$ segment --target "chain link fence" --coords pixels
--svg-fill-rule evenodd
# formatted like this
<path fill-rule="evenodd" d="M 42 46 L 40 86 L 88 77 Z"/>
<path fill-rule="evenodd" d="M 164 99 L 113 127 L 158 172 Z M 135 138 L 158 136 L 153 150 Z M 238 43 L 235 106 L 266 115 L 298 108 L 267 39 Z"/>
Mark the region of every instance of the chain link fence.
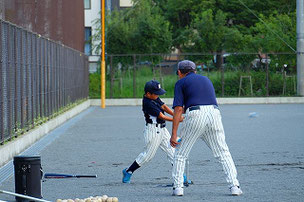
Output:
<path fill-rule="evenodd" d="M 88 59 L 84 54 L 34 33 L 25 30 L 7 22 L 1 20 L 0 23 L 0 118 L 0 143 L 2 144 L 7 140 L 14 138 L 19 134 L 30 129 L 55 115 L 67 106 L 79 100 L 88 98 L 89 73 L 88 72 Z"/>
<path fill-rule="evenodd" d="M 213 83 L 218 97 L 256 97 L 279 96 L 293 96 L 297 95 L 296 88 L 297 79 L 296 58 L 296 53 L 223 53 L 219 54 L 199 53 L 186 53 L 182 54 L 148 54 L 126 55 L 107 55 L 106 98 L 138 98 L 143 96 L 143 89 L 146 82 L 152 79 L 156 79 L 160 82 L 167 92 L 163 97 L 174 97 L 174 86 L 178 78 L 176 74 L 178 60 L 189 59 L 195 62 L 197 66 L 197 73 L 209 77 Z M 90 74 L 90 98 L 96 98 L 100 97 L 100 72 Z"/>

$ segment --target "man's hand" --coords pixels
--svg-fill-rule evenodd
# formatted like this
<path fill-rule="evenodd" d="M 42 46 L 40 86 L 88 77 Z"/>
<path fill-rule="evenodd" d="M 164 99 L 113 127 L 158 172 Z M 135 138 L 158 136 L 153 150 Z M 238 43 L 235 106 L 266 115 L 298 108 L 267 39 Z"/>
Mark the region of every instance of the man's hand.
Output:
<path fill-rule="evenodd" d="M 170 139 L 170 145 L 174 148 L 179 144 L 181 143 L 177 141 L 177 137 L 175 137 L 172 135 Z"/>
<path fill-rule="evenodd" d="M 173 120 L 172 129 L 172 133 L 170 141 L 170 145 L 175 148 L 179 143 L 177 141 L 177 132 L 179 124 L 182 119 L 183 107 L 179 106 L 176 106 L 174 109 Z"/>
<path fill-rule="evenodd" d="M 181 122 L 183 122 L 184 118 L 184 116 L 181 116 L 180 121 Z"/>

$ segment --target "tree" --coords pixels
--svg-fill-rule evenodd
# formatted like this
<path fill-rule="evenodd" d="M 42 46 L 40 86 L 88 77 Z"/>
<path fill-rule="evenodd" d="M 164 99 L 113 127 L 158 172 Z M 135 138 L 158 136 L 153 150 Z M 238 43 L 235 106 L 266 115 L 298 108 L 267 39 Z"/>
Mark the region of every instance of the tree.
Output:
<path fill-rule="evenodd" d="M 259 22 L 259 19 L 255 15 L 259 16 L 260 15 L 267 17 L 271 15 L 275 12 L 279 14 L 289 14 L 295 11 L 296 7 L 296 1 L 292 0 L 265 0 L 261 1 L 243 0 L 216 0 L 215 4 L 213 9 L 217 9 L 221 10 L 226 14 L 228 23 L 235 26 L 244 34 L 249 34 L 249 28 Z"/>
<path fill-rule="evenodd" d="M 261 15 L 267 17 L 276 12 L 279 14 L 289 14 L 295 11 L 296 7 L 296 2 L 293 0 L 265 0 L 261 1 L 243 0 L 168 0 L 153 0 L 154 4 L 159 7 L 165 17 L 170 23 L 170 29 L 173 37 L 173 46 L 177 48 L 182 52 L 184 52 L 183 48 L 185 44 L 189 43 L 189 39 L 192 35 L 192 31 L 190 27 L 197 15 L 200 15 L 210 8 L 213 12 L 214 16 L 219 10 L 225 14 L 226 18 L 225 26 L 230 27 L 232 26 L 244 35 L 251 35 L 250 28 L 260 21 L 255 15 Z"/>
<path fill-rule="evenodd" d="M 113 12 L 106 17 L 106 48 L 107 54 L 128 54 L 151 53 L 168 53 L 171 49 L 171 42 L 172 38 L 169 29 L 169 22 L 164 19 L 164 17 L 159 14 L 157 7 L 153 7 L 151 1 L 147 0 L 142 0 L 138 1 L 134 1 L 134 7 L 128 10 L 118 11 Z M 100 40 L 100 27 L 99 25 L 98 32 L 94 37 L 94 40 Z M 100 24 L 100 19 L 95 22 Z M 98 46 L 96 50 L 100 50 L 100 46 Z"/>
<path fill-rule="evenodd" d="M 170 48 L 177 48 L 182 52 L 217 52 L 217 53 L 234 51 L 239 52 L 251 52 L 260 51 L 260 43 L 269 44 L 268 51 L 272 48 L 271 44 L 276 46 L 275 41 L 271 42 L 271 37 L 267 37 L 259 41 L 257 37 L 263 30 L 263 25 L 257 15 L 271 23 L 275 16 L 293 17 L 296 9 L 296 4 L 294 0 L 265 0 L 261 1 L 243 0 L 142 0 L 134 0 L 134 7 L 128 10 L 119 11 L 107 16 L 106 23 L 107 23 L 106 32 L 107 53 L 151 53 L 170 52 Z M 295 38 L 292 34 L 292 30 L 287 30 L 289 37 Z M 278 30 L 278 32 L 286 33 L 286 30 Z M 274 47 L 276 51 L 280 49 Z M 284 23 L 286 19 L 282 19 Z"/>
<path fill-rule="evenodd" d="M 240 50 L 242 44 L 243 36 L 236 28 L 227 26 L 226 14 L 225 14 L 219 9 L 214 15 L 213 10 L 209 9 L 199 14 L 198 14 L 191 25 L 193 32 L 192 37 L 192 41 L 187 44 L 189 44 L 186 49 L 191 50 L 197 52 L 209 53 L 216 54 L 216 67 L 220 68 L 222 64 L 222 56 L 224 51 L 227 52 L 231 51 Z"/>
<path fill-rule="evenodd" d="M 288 14 L 290 15 L 285 14 L 281 14 L 275 13 L 267 17 L 261 15 L 260 18 L 265 22 L 259 22 L 254 25 L 256 26 L 251 27 L 252 39 L 251 43 L 254 48 L 256 52 L 267 53 L 274 53 L 272 56 L 273 63 L 276 63 L 278 67 L 276 68 L 282 68 L 285 63 L 290 65 L 295 66 L 296 60 L 295 62 L 296 57 L 291 57 L 291 54 L 281 55 L 277 55 L 276 53 L 284 52 L 293 53 L 296 49 L 296 36 L 295 38 L 296 30 L 296 12 Z"/>
<path fill-rule="evenodd" d="M 165 20 L 165 19 L 160 13 L 158 7 L 153 7 L 151 1 L 147 0 L 138 0 L 140 1 L 135 1 L 135 5 L 134 10 L 132 14 L 132 20 L 130 17 L 130 21 L 135 27 L 134 32 L 131 36 L 132 45 L 134 53 L 166 53 L 170 52 L 171 48 L 171 44 L 172 38 L 171 32 L 169 30 L 169 22 Z"/>
<path fill-rule="evenodd" d="M 213 3 L 214 0 L 207 0 L 203 1 L 199 0 L 154 0 L 155 5 L 161 9 L 163 15 L 170 23 L 170 30 L 172 33 L 172 47 L 179 49 L 182 53 L 184 44 L 188 42 L 191 35 L 191 31 L 189 28 L 191 24 L 196 13 L 201 13 L 205 9 L 207 9 L 209 5 Z"/>
<path fill-rule="evenodd" d="M 292 51 L 296 49 L 296 36 L 295 38 L 296 30 L 296 14 L 294 13 L 290 15 L 282 14 L 273 14 L 268 17 L 261 15 L 260 18 L 266 23 L 260 22 L 256 23 L 255 26 L 251 26 L 251 32 L 254 37 L 252 42 L 256 48 L 257 51 L 266 52 L 288 52 Z"/>

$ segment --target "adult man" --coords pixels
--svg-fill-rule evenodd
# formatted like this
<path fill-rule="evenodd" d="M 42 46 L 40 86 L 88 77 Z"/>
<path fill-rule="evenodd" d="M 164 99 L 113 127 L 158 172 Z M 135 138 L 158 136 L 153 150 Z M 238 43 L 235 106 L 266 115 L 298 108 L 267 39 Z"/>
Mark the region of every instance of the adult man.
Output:
<path fill-rule="evenodd" d="M 196 74 L 196 65 L 191 61 L 185 60 L 178 63 L 178 68 L 177 73 L 180 79 L 175 85 L 174 98 L 173 106 L 174 110 L 172 132 L 170 143 L 172 147 L 176 147 L 173 166 L 172 175 L 174 181 L 173 190 L 173 195 L 178 196 L 183 196 L 183 173 L 185 165 L 185 161 L 193 145 L 199 137 L 202 139 L 212 151 L 214 155 L 222 165 L 225 173 L 227 182 L 229 183 L 231 194 L 236 196 L 242 194 L 237 177 L 237 172 L 232 158 L 225 140 L 225 136 L 220 113 L 217 103 L 214 88 L 211 81 L 207 77 Z M 186 113 L 181 132 L 181 141 L 179 144 L 176 140 L 179 123 L 179 118 L 184 111 Z"/>

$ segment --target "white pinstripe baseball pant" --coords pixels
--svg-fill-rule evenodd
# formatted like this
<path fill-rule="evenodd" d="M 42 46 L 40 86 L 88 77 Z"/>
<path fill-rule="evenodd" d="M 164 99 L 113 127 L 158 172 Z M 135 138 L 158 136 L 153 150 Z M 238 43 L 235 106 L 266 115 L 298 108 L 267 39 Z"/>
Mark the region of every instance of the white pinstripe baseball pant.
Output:
<path fill-rule="evenodd" d="M 183 187 L 183 174 L 185 166 L 185 161 L 188 157 L 190 151 L 192 147 L 198 138 L 202 139 L 212 151 L 214 155 L 222 165 L 226 176 L 226 180 L 230 186 L 239 186 L 239 183 L 237 179 L 237 172 L 232 158 L 225 140 L 225 136 L 223 126 L 222 124 L 220 111 L 212 105 L 208 105 L 204 106 L 200 106 L 200 109 L 191 111 L 187 110 L 185 118 L 182 125 L 181 132 L 181 137 L 182 139 L 181 144 L 176 147 L 173 166 L 172 175 L 174 182 L 174 187 Z"/>
<path fill-rule="evenodd" d="M 148 162 L 155 156 L 156 152 L 159 147 L 167 154 L 168 159 L 171 164 L 173 164 L 173 160 L 174 154 L 175 149 L 170 146 L 170 139 L 171 137 L 168 131 L 165 127 L 161 128 L 160 127 L 156 127 L 156 124 L 149 124 L 145 127 L 144 131 L 144 135 L 145 147 L 143 152 L 139 154 L 136 160 L 139 166 L 143 166 L 144 164 Z"/>

